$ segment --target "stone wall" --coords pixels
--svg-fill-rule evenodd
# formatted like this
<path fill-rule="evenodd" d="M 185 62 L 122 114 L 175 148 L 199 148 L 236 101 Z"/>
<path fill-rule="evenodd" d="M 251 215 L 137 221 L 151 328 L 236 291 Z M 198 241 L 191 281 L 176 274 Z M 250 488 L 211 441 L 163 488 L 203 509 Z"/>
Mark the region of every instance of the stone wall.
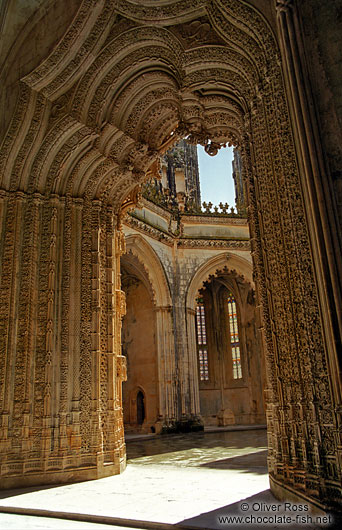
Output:
<path fill-rule="evenodd" d="M 249 233 L 246 219 L 235 214 L 203 214 L 181 215 L 174 228 L 170 218 L 179 215 L 144 199 L 144 208 L 136 209 L 124 220 L 123 230 L 129 243 L 132 237 L 141 237 L 159 262 L 159 275 L 164 275 L 172 304 L 169 315 L 174 345 L 173 354 L 174 417 L 155 416 L 155 431 L 178 429 L 197 429 L 199 425 L 222 424 L 219 415 L 223 408 L 230 408 L 234 417 L 232 423 L 265 423 L 263 390 L 265 386 L 264 363 L 256 320 L 252 275 L 252 260 L 249 248 Z M 195 339 L 195 315 L 196 297 L 213 273 L 221 271 L 235 287 L 241 301 L 239 308 L 243 314 L 241 332 L 244 367 L 244 379 L 233 383 L 230 377 L 225 381 L 222 390 L 217 379 L 222 373 L 229 360 L 228 350 L 224 353 L 221 346 L 213 342 L 209 345 L 212 376 L 209 385 L 199 382 L 197 349 Z M 131 330 L 138 326 L 142 334 L 140 338 L 130 343 L 129 350 L 148 350 L 141 342 L 146 324 L 139 325 L 126 317 L 124 323 L 125 336 L 131 337 Z M 146 255 L 129 245 L 140 264 L 136 270 L 148 276 L 146 269 Z M 128 364 L 128 379 L 137 388 L 138 382 L 135 373 L 144 369 Z M 157 351 L 150 347 L 149 362 L 159 363 L 165 352 Z M 127 317 L 134 309 L 136 302 L 127 295 Z M 208 334 L 217 329 L 217 314 L 208 324 Z M 122 257 L 122 266 L 126 272 L 128 258 L 132 260 L 132 253 Z M 167 393 L 167 386 L 161 381 L 160 390 L 161 396 Z M 220 404 L 222 391 L 225 396 L 226 405 Z M 140 380 L 142 388 L 145 376 L 142 372 Z M 145 430 L 151 428 L 147 420 L 144 426 Z M 223 322 L 220 334 L 226 333 Z M 153 291 L 153 279 L 149 277 L 150 284 Z M 127 272 L 122 279 L 125 286 Z M 217 358 L 219 346 L 221 361 Z M 205 271 L 197 278 L 200 269 Z M 137 356 L 135 363 L 140 364 Z M 166 225 L 170 229 L 165 233 Z M 222 246 L 230 251 L 223 251 Z M 127 344 L 123 341 L 124 350 Z M 149 297 L 154 298 L 153 292 Z"/>
<path fill-rule="evenodd" d="M 126 314 L 123 320 L 122 341 L 122 355 L 126 357 L 127 369 L 127 381 L 123 383 L 123 407 L 125 431 L 146 432 L 150 433 L 156 431 L 156 425 L 159 415 L 159 410 L 157 376 L 157 364 L 158 358 L 156 344 L 156 325 L 154 308 L 150 293 L 141 281 L 137 277 L 122 270 L 122 282 L 126 297 Z M 138 425 L 137 418 L 137 395 L 139 391 L 143 393 L 145 414 L 143 425 Z"/>

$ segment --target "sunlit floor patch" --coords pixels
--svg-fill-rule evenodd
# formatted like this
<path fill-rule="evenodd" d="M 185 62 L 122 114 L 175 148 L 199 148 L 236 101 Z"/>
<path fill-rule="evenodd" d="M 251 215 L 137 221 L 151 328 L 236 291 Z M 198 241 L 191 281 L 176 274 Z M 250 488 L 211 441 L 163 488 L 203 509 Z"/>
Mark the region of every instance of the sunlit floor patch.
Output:
<path fill-rule="evenodd" d="M 98 480 L 56 487 L 40 488 L 2 493 L 1 506 L 9 506 L 46 509 L 65 512 L 82 513 L 172 524 L 198 516 L 203 513 L 213 511 L 265 490 L 269 488 L 266 464 L 266 431 L 258 431 L 227 433 L 194 434 L 159 437 L 150 440 L 127 443 L 128 465 L 126 471 L 120 475 Z M 63 529 L 63 521 L 59 527 Z"/>

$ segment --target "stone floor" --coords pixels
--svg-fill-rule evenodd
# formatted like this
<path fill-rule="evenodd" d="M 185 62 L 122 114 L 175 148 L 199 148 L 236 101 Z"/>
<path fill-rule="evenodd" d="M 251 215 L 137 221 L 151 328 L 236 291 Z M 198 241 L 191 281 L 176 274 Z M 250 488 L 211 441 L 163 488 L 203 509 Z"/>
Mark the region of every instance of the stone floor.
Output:
<path fill-rule="evenodd" d="M 261 515 L 261 502 L 279 505 L 269 490 L 266 462 L 266 430 L 248 430 L 235 432 L 197 433 L 143 438 L 127 441 L 128 467 L 122 475 L 82 483 L 51 487 L 30 488 L 0 492 L 0 529 L 87 529 L 100 530 L 106 528 L 150 528 L 154 530 L 167 530 L 173 527 L 220 529 L 240 527 L 239 529 L 260 527 L 258 521 L 248 520 L 245 525 L 239 525 L 219 518 L 228 515 Z M 298 524 L 295 513 L 290 525 L 268 525 L 269 528 L 320 528 L 306 524 Z M 59 519 L 36 516 L 47 515 L 46 509 L 50 515 L 60 515 Z M 23 514 L 4 513 L 15 511 Z M 246 503 L 242 507 L 241 499 Z M 70 517 L 78 520 L 66 520 Z"/>

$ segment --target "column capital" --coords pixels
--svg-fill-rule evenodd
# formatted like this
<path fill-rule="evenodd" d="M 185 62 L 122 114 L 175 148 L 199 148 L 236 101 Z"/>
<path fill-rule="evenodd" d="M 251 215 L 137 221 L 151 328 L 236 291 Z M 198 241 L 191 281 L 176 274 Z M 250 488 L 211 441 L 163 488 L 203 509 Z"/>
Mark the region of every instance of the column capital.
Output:
<path fill-rule="evenodd" d="M 295 0 L 275 0 L 275 5 L 277 12 L 285 11 L 286 12 L 293 9 L 295 4 Z"/>
<path fill-rule="evenodd" d="M 99 199 L 93 199 L 91 202 L 92 208 L 93 210 L 100 211 L 102 207 L 102 201 Z"/>
<path fill-rule="evenodd" d="M 154 309 L 155 312 L 171 312 L 172 308 L 172 306 L 170 305 L 166 306 L 155 306 Z"/>

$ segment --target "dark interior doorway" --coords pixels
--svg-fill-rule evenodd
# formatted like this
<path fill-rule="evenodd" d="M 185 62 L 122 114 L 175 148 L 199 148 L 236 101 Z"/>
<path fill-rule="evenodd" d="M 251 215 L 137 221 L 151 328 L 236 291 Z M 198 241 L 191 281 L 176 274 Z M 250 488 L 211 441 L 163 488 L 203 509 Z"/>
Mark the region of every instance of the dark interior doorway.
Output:
<path fill-rule="evenodd" d="M 143 392 L 139 390 L 137 394 L 137 423 L 140 425 L 142 425 L 144 421 L 145 417 L 145 409 L 144 396 Z"/>

